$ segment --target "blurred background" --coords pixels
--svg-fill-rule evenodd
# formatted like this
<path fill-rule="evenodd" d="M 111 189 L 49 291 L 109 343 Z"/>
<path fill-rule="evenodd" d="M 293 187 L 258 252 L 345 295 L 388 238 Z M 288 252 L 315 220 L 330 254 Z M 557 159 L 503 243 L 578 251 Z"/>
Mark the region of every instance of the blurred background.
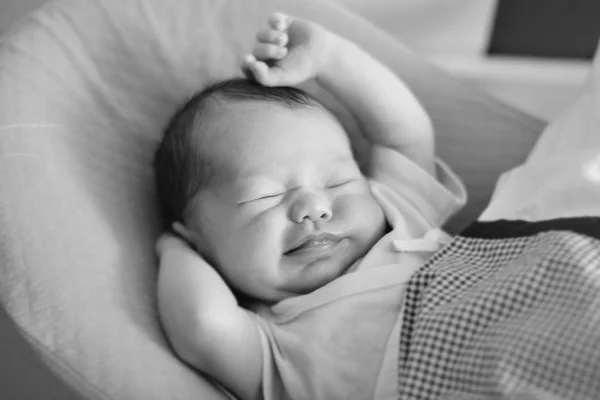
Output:
<path fill-rule="evenodd" d="M 551 120 L 573 101 L 585 77 L 600 34 L 600 0 L 336 0 L 374 23 L 446 71 L 487 92 L 508 104 L 546 120 Z M 48 0 L 0 0 L 0 32 L 31 11 Z"/>

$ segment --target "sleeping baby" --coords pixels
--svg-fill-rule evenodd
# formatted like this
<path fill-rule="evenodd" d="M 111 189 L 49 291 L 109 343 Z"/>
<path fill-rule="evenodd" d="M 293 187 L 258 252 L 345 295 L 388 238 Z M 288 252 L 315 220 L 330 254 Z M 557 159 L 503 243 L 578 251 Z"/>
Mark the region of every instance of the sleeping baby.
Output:
<path fill-rule="evenodd" d="M 411 274 L 450 239 L 438 227 L 464 204 L 466 195 L 462 183 L 434 154 L 433 128 L 429 117 L 409 89 L 393 73 L 354 44 L 312 22 L 276 13 L 257 34 L 255 48 L 241 65 L 249 79 L 234 79 L 214 84 L 193 97 L 172 117 L 155 157 L 155 172 L 161 206 L 175 233 L 162 235 L 156 245 L 160 261 L 158 296 L 160 319 L 173 349 L 186 363 L 212 378 L 228 392 L 241 399 L 391 399 L 397 396 L 397 350 L 402 317 L 403 289 Z M 355 159 L 349 139 L 340 122 L 319 101 L 296 86 L 312 79 L 334 96 L 352 113 L 370 146 L 369 164 L 361 169 Z"/>

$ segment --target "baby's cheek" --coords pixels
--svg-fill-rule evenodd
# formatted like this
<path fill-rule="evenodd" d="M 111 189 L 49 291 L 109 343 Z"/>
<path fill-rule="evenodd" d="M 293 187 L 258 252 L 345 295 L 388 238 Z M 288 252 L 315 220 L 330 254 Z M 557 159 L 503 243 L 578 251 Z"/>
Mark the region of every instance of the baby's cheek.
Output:
<path fill-rule="evenodd" d="M 368 231 L 377 231 L 385 227 L 385 219 L 383 211 L 372 195 L 368 194 L 353 194 L 338 198 L 334 207 L 334 218 L 337 211 L 337 217 L 361 229 Z"/>
<path fill-rule="evenodd" d="M 365 229 L 373 235 L 378 239 L 382 236 L 385 231 L 387 223 L 383 210 L 379 204 L 374 197 L 370 195 L 365 201 L 365 206 L 364 204 L 365 212 L 365 217 L 364 222 L 366 225 Z"/>
<path fill-rule="evenodd" d="M 258 257 L 263 258 L 267 257 L 272 258 L 276 255 L 281 254 L 283 242 L 283 238 L 286 231 L 286 227 L 288 223 L 284 208 L 274 208 L 253 218 L 251 223 L 245 226 L 241 235 L 245 236 L 244 240 L 246 244 L 248 252 L 252 252 Z"/>
<path fill-rule="evenodd" d="M 256 229 L 240 231 L 233 240 L 229 242 L 229 248 L 225 249 L 226 253 L 222 255 L 226 265 L 223 272 L 228 279 L 229 283 L 239 291 L 251 297 L 261 298 L 272 289 L 273 283 L 275 281 L 274 272 L 276 269 L 272 267 L 278 262 L 275 259 L 276 252 L 273 251 L 273 245 L 271 240 L 268 240 L 271 236 L 256 226 Z"/>

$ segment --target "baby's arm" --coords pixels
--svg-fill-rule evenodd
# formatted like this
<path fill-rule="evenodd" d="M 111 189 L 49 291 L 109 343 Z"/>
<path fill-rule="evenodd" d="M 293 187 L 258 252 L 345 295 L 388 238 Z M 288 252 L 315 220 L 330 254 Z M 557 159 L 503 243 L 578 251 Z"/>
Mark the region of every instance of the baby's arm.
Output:
<path fill-rule="evenodd" d="M 166 234 L 158 242 L 157 249 L 160 259 L 160 266 L 158 282 L 158 306 L 162 324 L 173 348 L 182 359 L 201 371 L 216 379 L 241 399 L 255 399 L 260 398 L 262 367 L 262 355 L 259 336 L 255 323 L 245 310 L 239 307 L 234 296 L 218 273 L 181 240 Z"/>
<path fill-rule="evenodd" d="M 381 63 L 353 43 L 336 35 L 336 43 L 328 61 L 317 76 L 317 81 L 344 104 L 356 118 L 362 133 L 373 143 L 395 149 L 432 174 L 435 170 L 434 155 L 434 137 L 432 121 L 416 98 L 403 82 Z"/>
<path fill-rule="evenodd" d="M 277 13 L 270 18 L 268 25 L 259 32 L 252 56 L 245 61 L 245 66 L 259 82 L 269 86 L 292 85 L 314 78 L 327 90 L 341 101 L 357 119 L 362 132 L 371 142 L 398 150 L 430 173 L 434 172 L 434 136 L 432 122 L 420 103 L 406 85 L 385 66 L 353 43 L 312 22 L 293 18 Z"/>

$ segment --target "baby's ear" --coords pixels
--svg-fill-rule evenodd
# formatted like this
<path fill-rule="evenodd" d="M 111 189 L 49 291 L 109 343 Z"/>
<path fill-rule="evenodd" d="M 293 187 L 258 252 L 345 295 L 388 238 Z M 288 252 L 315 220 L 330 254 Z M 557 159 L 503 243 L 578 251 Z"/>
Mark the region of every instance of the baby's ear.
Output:
<path fill-rule="evenodd" d="M 175 222 L 172 224 L 172 228 L 173 232 L 190 244 L 194 244 L 193 243 L 190 231 L 181 223 L 179 222 Z"/>
<path fill-rule="evenodd" d="M 206 245 L 201 234 L 198 233 L 192 229 L 190 229 L 180 222 L 174 222 L 172 225 L 172 229 L 175 234 L 183 240 L 187 242 L 189 246 L 195 250 L 201 255 L 205 257 L 205 250 Z"/>

